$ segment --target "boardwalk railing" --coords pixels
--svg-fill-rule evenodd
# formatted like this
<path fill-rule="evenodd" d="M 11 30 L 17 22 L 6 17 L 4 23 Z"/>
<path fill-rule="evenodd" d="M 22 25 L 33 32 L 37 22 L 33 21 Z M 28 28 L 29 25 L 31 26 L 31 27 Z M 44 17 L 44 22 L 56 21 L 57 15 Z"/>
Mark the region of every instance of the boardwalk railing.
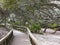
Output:
<path fill-rule="evenodd" d="M 1 39 L 0 40 L 0 45 L 8 45 L 9 42 L 13 35 L 13 31 L 11 29 L 6 36 L 5 36 Z"/>
<path fill-rule="evenodd" d="M 25 30 L 23 31 L 27 32 L 28 35 L 31 43 L 33 45 L 40 45 L 38 40 L 34 37 L 29 28 L 28 28 L 24 26 L 19 26 L 18 25 L 19 29 Z"/>

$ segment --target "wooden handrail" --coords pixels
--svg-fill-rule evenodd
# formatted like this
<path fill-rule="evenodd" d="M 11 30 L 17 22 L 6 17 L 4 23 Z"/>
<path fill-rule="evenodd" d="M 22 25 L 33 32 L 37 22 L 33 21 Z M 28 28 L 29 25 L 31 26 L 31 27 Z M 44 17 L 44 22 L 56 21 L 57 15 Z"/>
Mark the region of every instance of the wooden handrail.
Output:
<path fill-rule="evenodd" d="M 6 36 L 5 36 L 1 39 L 0 40 L 0 45 L 7 45 L 7 41 L 8 43 L 9 41 L 13 35 L 13 30 L 10 30 Z"/>
<path fill-rule="evenodd" d="M 28 27 L 27 29 L 29 36 L 30 40 L 32 44 L 33 45 L 39 45 L 39 41 L 35 38 L 29 29 Z"/>
<path fill-rule="evenodd" d="M 20 26 L 18 27 L 24 29 L 27 33 L 30 39 L 32 45 L 40 45 L 38 40 L 34 37 L 29 28 L 28 28 L 24 26 Z M 1 39 L 0 40 L 0 45 L 7 45 L 7 41 L 8 43 L 9 41 L 13 35 L 13 29 L 9 31 L 8 34 Z"/>
<path fill-rule="evenodd" d="M 40 45 L 38 40 L 34 37 L 29 28 L 24 26 L 17 26 L 20 28 L 21 30 L 21 28 L 27 32 L 30 39 L 32 45 Z"/>

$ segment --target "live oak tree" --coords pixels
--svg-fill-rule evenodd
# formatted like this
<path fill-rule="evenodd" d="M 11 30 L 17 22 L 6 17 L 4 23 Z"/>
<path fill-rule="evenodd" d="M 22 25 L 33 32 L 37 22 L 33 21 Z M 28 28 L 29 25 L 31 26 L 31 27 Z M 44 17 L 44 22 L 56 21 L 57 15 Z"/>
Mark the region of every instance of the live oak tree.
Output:
<path fill-rule="evenodd" d="M 57 8 L 59 11 L 60 7 L 56 4 L 52 3 L 50 3 L 50 0 L 3 0 L 3 7 L 5 10 L 9 10 L 11 12 L 15 13 L 16 15 L 15 19 L 18 19 L 20 21 L 21 25 L 25 25 L 26 22 L 28 22 L 28 24 L 32 25 L 32 23 L 37 23 L 41 25 L 43 24 L 45 27 L 44 33 L 45 32 L 47 28 L 49 23 L 57 23 L 58 24 L 60 18 L 59 18 L 55 16 L 59 16 L 60 12 L 59 14 L 56 10 Z"/>

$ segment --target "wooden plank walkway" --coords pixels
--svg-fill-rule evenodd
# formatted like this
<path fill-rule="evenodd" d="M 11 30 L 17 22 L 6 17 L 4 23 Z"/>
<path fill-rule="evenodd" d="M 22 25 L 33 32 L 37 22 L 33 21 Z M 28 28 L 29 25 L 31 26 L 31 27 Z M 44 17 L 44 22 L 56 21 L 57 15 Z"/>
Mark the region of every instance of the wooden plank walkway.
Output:
<path fill-rule="evenodd" d="M 14 38 L 11 42 L 11 44 L 9 45 L 31 45 L 29 38 L 27 35 L 27 34 L 24 33 L 19 31 L 14 30 L 13 32 Z"/>

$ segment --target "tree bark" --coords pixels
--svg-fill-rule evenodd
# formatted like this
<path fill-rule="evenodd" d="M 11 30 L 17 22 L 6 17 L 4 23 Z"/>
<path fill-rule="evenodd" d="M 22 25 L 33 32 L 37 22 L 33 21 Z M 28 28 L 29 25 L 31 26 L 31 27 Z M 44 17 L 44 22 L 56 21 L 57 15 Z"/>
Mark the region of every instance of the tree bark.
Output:
<path fill-rule="evenodd" d="M 44 32 L 46 32 L 47 27 L 45 27 Z"/>

